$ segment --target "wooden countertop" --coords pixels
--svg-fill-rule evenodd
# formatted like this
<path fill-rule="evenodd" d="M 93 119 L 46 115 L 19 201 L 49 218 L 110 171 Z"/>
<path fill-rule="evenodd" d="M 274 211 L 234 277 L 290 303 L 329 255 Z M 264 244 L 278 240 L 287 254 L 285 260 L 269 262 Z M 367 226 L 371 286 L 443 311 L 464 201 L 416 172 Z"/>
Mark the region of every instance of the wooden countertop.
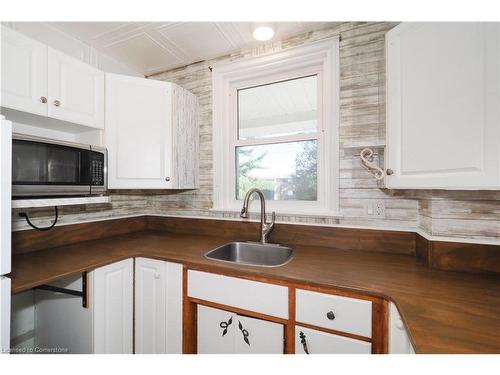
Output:
<path fill-rule="evenodd" d="M 352 290 L 383 297 L 394 302 L 399 309 L 417 353 L 500 353 L 500 275 L 482 275 L 434 270 L 416 263 L 414 257 L 405 255 L 331 249 L 325 247 L 297 246 L 295 258 L 284 266 L 271 268 L 235 265 L 206 259 L 203 254 L 207 251 L 228 241 L 221 237 L 167 233 L 169 232 L 142 231 L 13 256 L 12 286 L 13 294 L 30 289 L 36 286 L 127 258 L 140 256 L 178 262 L 193 267 L 208 267 L 212 270 L 234 275 L 251 276 Z"/>

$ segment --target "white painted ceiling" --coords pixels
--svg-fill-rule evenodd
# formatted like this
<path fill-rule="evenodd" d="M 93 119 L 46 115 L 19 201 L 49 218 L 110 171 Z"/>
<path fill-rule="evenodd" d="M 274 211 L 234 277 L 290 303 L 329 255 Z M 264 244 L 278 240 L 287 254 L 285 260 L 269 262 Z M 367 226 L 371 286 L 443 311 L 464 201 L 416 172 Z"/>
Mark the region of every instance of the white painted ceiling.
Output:
<path fill-rule="evenodd" d="M 244 49 L 256 46 L 260 43 L 252 37 L 252 23 L 248 22 L 101 22 L 54 22 L 50 25 L 77 38 L 104 53 L 136 69 L 144 74 L 148 75 L 186 65 L 197 61 L 215 58 Z M 330 27 L 336 24 L 332 22 L 276 22 L 276 33 L 272 41 L 279 41 L 294 35 Z"/>

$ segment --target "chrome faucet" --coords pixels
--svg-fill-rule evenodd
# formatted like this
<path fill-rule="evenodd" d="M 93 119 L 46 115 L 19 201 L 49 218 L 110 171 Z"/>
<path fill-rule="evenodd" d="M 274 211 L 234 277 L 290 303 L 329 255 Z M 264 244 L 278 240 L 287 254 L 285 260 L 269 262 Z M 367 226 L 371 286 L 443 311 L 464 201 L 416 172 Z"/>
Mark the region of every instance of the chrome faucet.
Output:
<path fill-rule="evenodd" d="M 265 198 L 261 190 L 255 188 L 251 188 L 246 194 L 244 200 L 242 209 L 240 215 L 241 218 L 248 218 L 248 211 L 249 199 L 253 193 L 257 193 L 260 199 L 261 206 L 260 237 L 260 242 L 263 244 L 267 243 L 267 239 L 271 231 L 273 230 L 275 222 L 275 211 L 272 212 L 272 218 L 270 223 L 266 222 L 265 202 Z"/>

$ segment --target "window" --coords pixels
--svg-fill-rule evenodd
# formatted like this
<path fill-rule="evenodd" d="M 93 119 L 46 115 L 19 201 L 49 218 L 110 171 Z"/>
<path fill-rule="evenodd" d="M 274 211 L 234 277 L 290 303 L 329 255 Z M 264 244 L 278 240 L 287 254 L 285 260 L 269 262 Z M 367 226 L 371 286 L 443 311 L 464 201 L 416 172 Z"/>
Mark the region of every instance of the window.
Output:
<path fill-rule="evenodd" d="M 245 193 L 254 186 L 263 191 L 269 208 L 283 214 L 326 215 L 336 215 L 338 210 L 338 72 L 338 40 L 327 40 L 252 59 L 215 66 L 213 73 L 214 101 L 213 133 L 214 157 L 214 210 L 240 211 Z"/>

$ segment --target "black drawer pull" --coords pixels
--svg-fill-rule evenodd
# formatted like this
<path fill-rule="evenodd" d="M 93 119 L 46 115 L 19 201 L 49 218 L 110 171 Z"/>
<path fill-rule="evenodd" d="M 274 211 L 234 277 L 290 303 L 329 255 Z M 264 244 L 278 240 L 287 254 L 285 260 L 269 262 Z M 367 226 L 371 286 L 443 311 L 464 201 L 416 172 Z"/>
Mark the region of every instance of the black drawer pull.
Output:
<path fill-rule="evenodd" d="M 301 331 L 300 330 L 299 336 L 301 341 L 300 341 L 303 347 L 304 351 L 306 354 L 310 354 L 308 350 L 306 338 L 305 334 Z"/>
<path fill-rule="evenodd" d="M 335 318 L 335 313 L 334 315 L 333 311 L 328 311 L 326 315 L 329 320 L 334 320 Z"/>
<path fill-rule="evenodd" d="M 243 328 L 242 324 L 243 323 L 239 322 L 239 328 L 242 333 L 244 341 L 250 346 L 250 343 L 248 338 L 249 334 L 247 330 Z"/>

